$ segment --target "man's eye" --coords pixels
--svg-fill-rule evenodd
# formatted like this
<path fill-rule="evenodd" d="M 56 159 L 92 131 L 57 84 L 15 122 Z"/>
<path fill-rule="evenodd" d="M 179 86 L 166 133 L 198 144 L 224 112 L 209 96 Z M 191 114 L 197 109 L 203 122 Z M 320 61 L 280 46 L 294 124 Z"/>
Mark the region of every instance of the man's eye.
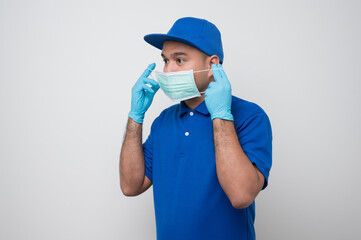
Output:
<path fill-rule="evenodd" d="M 163 59 L 164 64 L 165 63 L 168 63 L 169 60 L 167 59 Z"/>
<path fill-rule="evenodd" d="M 182 63 L 183 61 L 183 59 L 177 59 L 178 64 L 179 63 Z"/>

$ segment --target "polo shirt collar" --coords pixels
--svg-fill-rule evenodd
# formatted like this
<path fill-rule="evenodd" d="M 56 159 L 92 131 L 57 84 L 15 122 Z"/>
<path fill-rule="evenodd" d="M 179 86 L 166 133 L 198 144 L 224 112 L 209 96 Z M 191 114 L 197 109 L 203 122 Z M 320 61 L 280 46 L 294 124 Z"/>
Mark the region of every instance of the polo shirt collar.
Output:
<path fill-rule="evenodd" d="M 207 107 L 204 100 L 192 111 L 196 111 L 204 115 L 209 115 L 209 113 Z M 181 117 L 186 113 L 193 110 L 187 107 L 187 105 L 183 102 L 185 101 L 181 101 L 180 104 L 179 113 L 179 117 Z"/>

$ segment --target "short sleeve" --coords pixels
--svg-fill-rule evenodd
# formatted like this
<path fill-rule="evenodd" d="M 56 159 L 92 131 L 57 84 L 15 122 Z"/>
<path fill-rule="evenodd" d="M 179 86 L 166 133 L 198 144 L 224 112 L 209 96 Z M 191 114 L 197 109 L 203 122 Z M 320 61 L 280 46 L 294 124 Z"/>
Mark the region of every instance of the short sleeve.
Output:
<path fill-rule="evenodd" d="M 152 173 L 153 155 L 153 144 L 155 132 L 155 124 L 157 120 L 158 119 L 155 119 L 152 124 L 150 133 L 147 139 L 143 144 L 143 148 L 145 165 L 145 174 L 153 183 Z"/>
<path fill-rule="evenodd" d="M 247 118 L 241 125 L 237 130 L 237 134 L 241 145 L 243 150 L 251 162 L 256 165 L 265 178 L 265 182 L 262 190 L 266 188 L 268 184 L 268 180 L 269 174 L 272 164 L 272 133 L 270 121 L 268 117 L 265 112 L 259 112 Z"/>

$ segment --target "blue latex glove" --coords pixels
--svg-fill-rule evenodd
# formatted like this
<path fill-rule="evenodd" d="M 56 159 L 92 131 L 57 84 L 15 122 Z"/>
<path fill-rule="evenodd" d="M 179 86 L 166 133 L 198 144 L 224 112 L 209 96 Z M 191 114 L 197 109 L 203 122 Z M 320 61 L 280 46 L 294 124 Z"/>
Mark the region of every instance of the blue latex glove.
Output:
<path fill-rule="evenodd" d="M 131 109 L 128 115 L 131 118 L 135 121 L 139 123 L 143 123 L 144 116 L 146 111 L 147 111 L 153 100 L 153 97 L 160 87 L 158 83 L 152 79 L 148 78 L 150 74 L 155 67 L 155 63 L 151 63 L 147 68 L 140 77 L 135 84 L 132 89 Z M 146 84 L 152 85 L 151 87 L 147 85 Z"/>
<path fill-rule="evenodd" d="M 205 102 L 208 110 L 211 116 L 211 119 L 217 118 L 234 121 L 233 116 L 231 112 L 231 104 L 232 102 L 231 87 L 230 83 L 225 73 L 221 64 L 215 65 L 214 63 L 212 66 L 212 70 L 215 81 L 210 83 L 207 90 L 205 92 Z"/>

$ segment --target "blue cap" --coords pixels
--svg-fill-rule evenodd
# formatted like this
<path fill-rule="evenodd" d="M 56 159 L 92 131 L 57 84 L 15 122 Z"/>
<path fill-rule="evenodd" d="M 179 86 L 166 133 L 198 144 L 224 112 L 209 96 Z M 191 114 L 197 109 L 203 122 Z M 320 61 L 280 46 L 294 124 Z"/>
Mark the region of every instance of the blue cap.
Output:
<path fill-rule="evenodd" d="M 144 36 L 144 40 L 158 49 L 162 49 L 164 41 L 177 41 L 189 45 L 198 49 L 202 51 L 208 55 L 216 55 L 220 58 L 220 63 L 223 63 L 223 50 L 221 38 L 221 33 L 215 25 L 208 21 L 204 19 L 195 18 L 191 17 L 185 17 L 177 20 L 167 34 L 149 34 Z"/>

